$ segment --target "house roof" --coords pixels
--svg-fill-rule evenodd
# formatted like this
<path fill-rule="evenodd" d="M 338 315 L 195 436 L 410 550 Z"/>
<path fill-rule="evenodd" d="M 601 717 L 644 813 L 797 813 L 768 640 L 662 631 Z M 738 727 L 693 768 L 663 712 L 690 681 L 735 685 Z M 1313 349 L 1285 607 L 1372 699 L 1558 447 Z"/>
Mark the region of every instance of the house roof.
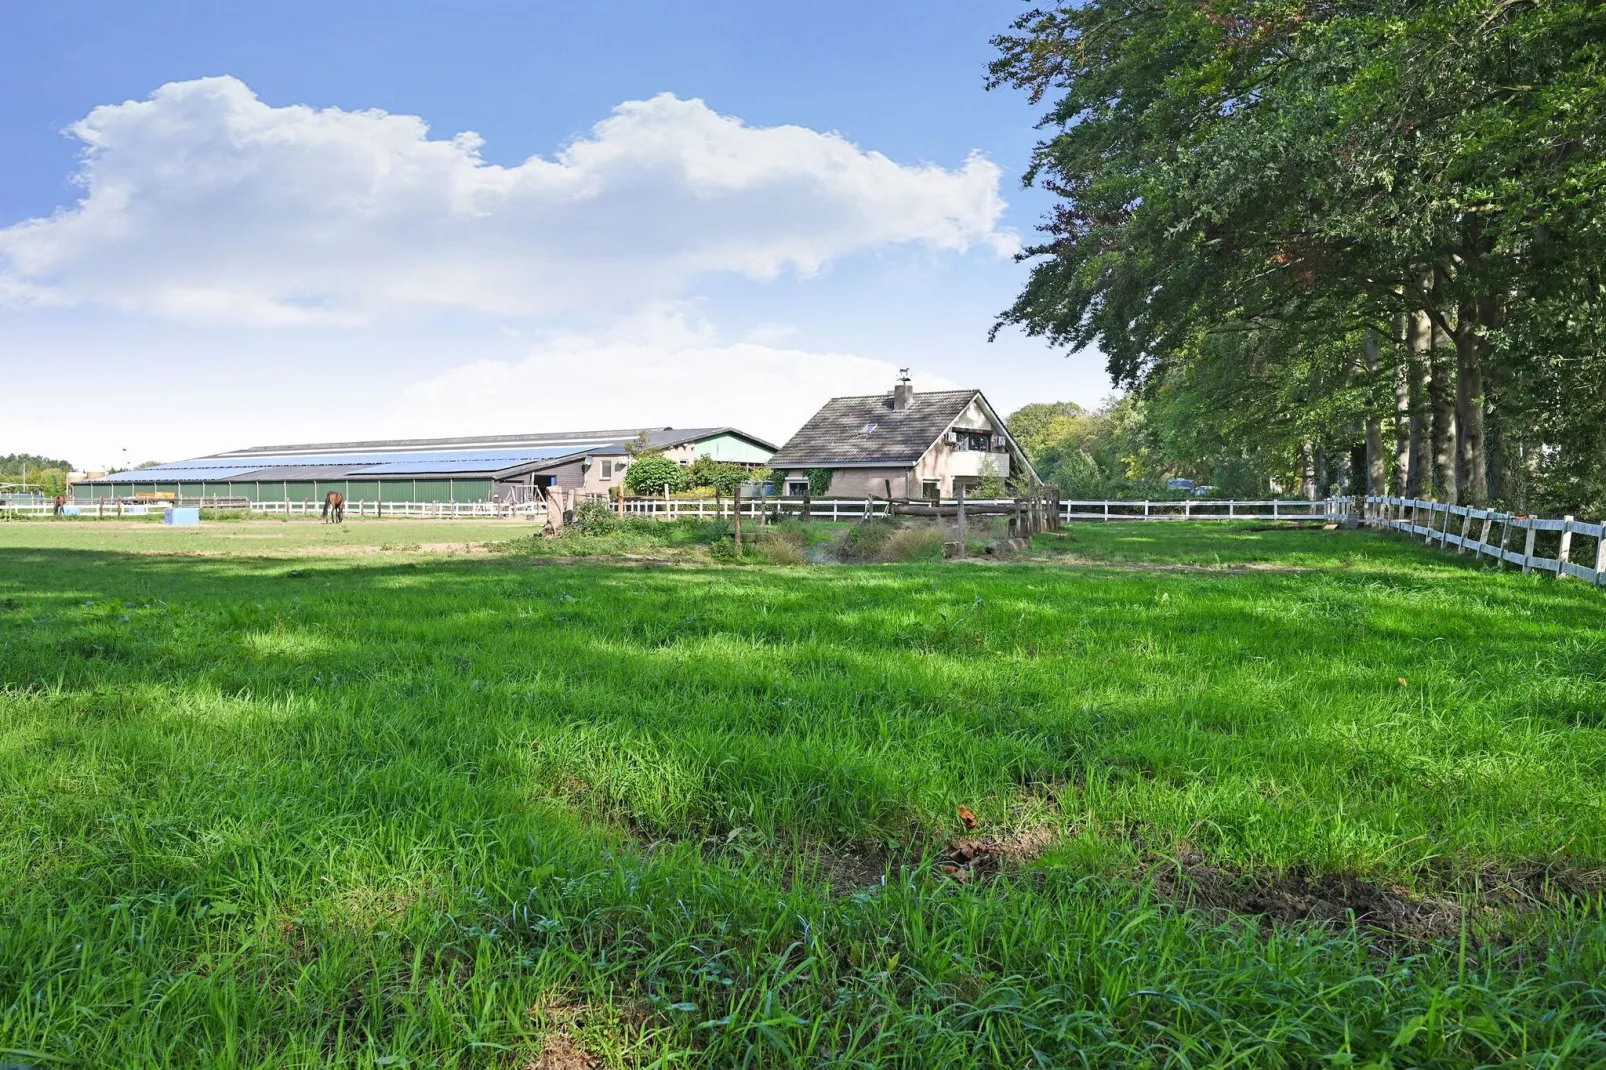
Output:
<path fill-rule="evenodd" d="M 916 392 L 905 409 L 893 409 L 890 394 L 833 398 L 781 447 L 769 462 L 772 467 L 828 467 L 877 464 L 899 465 L 916 463 L 981 392 L 972 390 Z"/>

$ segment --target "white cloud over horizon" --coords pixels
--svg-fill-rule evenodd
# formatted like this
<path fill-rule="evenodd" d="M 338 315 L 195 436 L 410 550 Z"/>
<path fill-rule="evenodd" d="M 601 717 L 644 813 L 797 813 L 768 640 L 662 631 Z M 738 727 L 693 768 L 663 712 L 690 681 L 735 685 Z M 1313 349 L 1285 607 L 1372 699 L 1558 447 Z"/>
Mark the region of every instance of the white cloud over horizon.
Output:
<path fill-rule="evenodd" d="M 771 329 L 740 340 L 725 341 L 710 321 L 688 305 L 654 305 L 600 333 L 555 332 L 517 360 L 476 360 L 408 385 L 385 417 L 395 426 L 432 427 L 447 435 L 461 429 L 471 419 L 494 434 L 544 428 L 575 429 L 655 425 L 672 412 L 675 427 L 734 425 L 780 444 L 831 396 L 889 392 L 899 369 L 888 362 L 847 353 L 810 351 L 773 345 Z M 914 373 L 916 389 L 954 389 L 956 384 L 943 377 Z"/>
<path fill-rule="evenodd" d="M 681 297 L 699 278 L 724 273 L 762 280 L 791 272 L 805 277 L 852 253 L 905 244 L 949 254 L 981 247 L 1006 256 L 1018 246 L 1014 234 L 1001 228 L 1000 168 L 975 152 L 956 168 L 901 164 L 837 135 L 795 126 L 756 127 L 669 93 L 625 104 L 549 157 L 534 155 L 512 167 L 485 162 L 475 133 L 433 139 L 423 118 L 380 111 L 267 105 L 235 77 L 217 77 L 165 84 L 144 100 L 99 106 L 68 131 L 86 146 L 75 180 L 86 192 L 75 206 L 0 229 L 0 304 L 95 305 L 189 322 L 248 326 L 363 325 L 391 315 L 456 310 L 491 316 L 540 316 L 581 308 L 626 310 Z"/>

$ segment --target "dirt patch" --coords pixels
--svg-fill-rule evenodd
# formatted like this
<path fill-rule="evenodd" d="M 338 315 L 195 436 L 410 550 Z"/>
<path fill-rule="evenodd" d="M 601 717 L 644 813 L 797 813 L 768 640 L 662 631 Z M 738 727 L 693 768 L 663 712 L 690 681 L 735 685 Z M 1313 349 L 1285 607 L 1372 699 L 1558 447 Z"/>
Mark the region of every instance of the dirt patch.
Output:
<path fill-rule="evenodd" d="M 892 861 L 886 853 L 869 847 L 850 847 L 840 849 L 821 847 L 810 852 L 800 860 L 795 873 L 807 879 L 823 880 L 834 897 L 848 896 L 884 886 Z M 789 890 L 795 878 L 790 874 L 786 883 Z"/>
<path fill-rule="evenodd" d="M 1458 935 L 1466 908 L 1447 898 L 1418 895 L 1403 886 L 1379 884 L 1346 874 L 1318 874 L 1299 868 L 1272 875 L 1240 871 L 1211 864 L 1197 851 L 1185 850 L 1175 858 L 1154 861 L 1147 872 L 1157 891 L 1168 899 L 1187 906 L 1213 908 L 1284 923 L 1315 921 L 1343 925 L 1354 924 L 1382 934 L 1385 942 L 1416 941 Z"/>
<path fill-rule="evenodd" d="M 959 883 L 969 883 L 981 878 L 998 874 L 1007 867 L 1030 861 L 1043 853 L 1056 837 L 1049 829 L 1037 828 L 995 837 L 960 837 L 950 842 L 935 864 L 937 871 Z"/>
<path fill-rule="evenodd" d="M 587 1051 L 578 1037 L 578 1032 L 583 1025 L 587 1012 L 584 1006 L 567 1000 L 555 999 L 532 1006 L 529 1011 L 530 1018 L 546 1027 L 541 1039 L 541 1050 L 537 1055 L 520 1065 L 520 1070 L 592 1070 L 602 1065 L 601 1059 Z"/>
<path fill-rule="evenodd" d="M 1247 562 L 1217 565 L 1150 562 L 1113 562 L 1070 556 L 1020 558 L 1026 563 L 1078 568 L 1100 568 L 1125 571 L 1223 574 L 1248 573 L 1302 574 L 1319 571 L 1311 567 L 1281 565 L 1263 562 Z"/>

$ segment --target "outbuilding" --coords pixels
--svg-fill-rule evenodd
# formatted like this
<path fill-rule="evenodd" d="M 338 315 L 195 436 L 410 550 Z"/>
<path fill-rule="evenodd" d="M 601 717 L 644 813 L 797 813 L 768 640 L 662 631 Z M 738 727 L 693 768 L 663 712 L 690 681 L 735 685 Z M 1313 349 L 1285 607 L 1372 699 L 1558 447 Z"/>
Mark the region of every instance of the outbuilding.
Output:
<path fill-rule="evenodd" d="M 72 487 L 76 499 L 227 498 L 255 501 L 320 501 L 328 491 L 338 491 L 350 502 L 521 502 L 545 488 L 571 489 L 579 493 L 601 495 L 621 483 L 634 453 L 648 448 L 687 465 L 702 455 L 758 469 L 766 464 L 775 447 L 764 440 L 731 427 L 680 429 L 661 427 L 524 435 L 366 441 L 256 447 L 81 480 Z"/>

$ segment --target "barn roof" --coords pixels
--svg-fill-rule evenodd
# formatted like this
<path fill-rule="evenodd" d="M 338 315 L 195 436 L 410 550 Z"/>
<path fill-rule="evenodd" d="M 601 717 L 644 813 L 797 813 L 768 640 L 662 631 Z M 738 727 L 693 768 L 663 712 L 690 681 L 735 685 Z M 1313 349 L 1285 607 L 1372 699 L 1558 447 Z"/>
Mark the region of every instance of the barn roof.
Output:
<path fill-rule="evenodd" d="M 505 476 L 549 467 L 591 454 L 622 455 L 644 435 L 651 447 L 661 449 L 730 433 L 772 450 L 772 444 L 731 427 L 677 429 L 662 427 L 536 434 L 423 439 L 374 440 L 254 447 L 113 474 L 84 483 L 120 483 L 176 481 L 329 480 L 438 477 L 477 478 Z"/>

